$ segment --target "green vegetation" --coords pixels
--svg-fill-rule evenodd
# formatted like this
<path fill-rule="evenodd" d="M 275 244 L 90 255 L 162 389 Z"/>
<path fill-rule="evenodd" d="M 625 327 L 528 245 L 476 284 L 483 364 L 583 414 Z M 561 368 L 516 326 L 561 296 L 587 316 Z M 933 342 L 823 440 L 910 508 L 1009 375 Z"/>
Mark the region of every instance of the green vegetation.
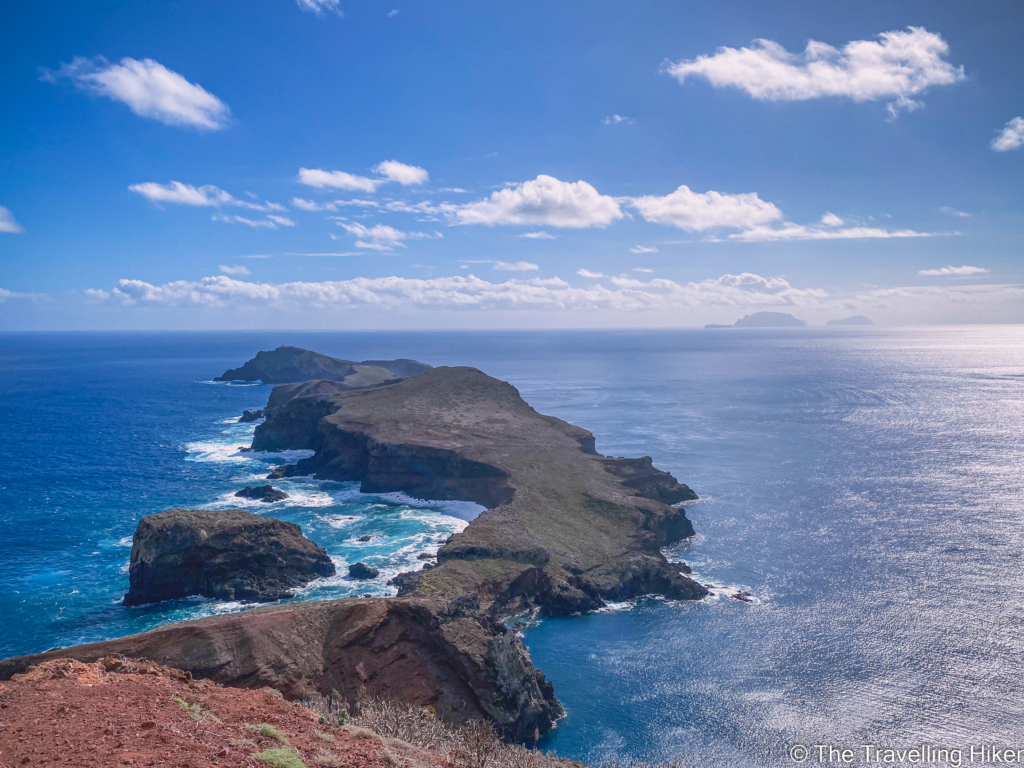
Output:
<path fill-rule="evenodd" d="M 289 746 L 290 742 L 284 733 L 272 725 L 267 723 L 263 723 L 258 725 L 249 724 L 245 724 L 245 729 L 260 733 L 262 736 L 275 739 L 284 746 Z"/>
<path fill-rule="evenodd" d="M 190 713 L 193 718 L 197 720 L 209 719 L 217 722 L 221 722 L 220 718 L 215 715 L 212 711 L 203 709 L 200 704 L 196 703 L 190 704 L 180 697 L 174 696 L 173 701 Z"/>
<path fill-rule="evenodd" d="M 294 748 L 276 748 L 253 754 L 252 757 L 277 768 L 308 768 L 299 754 Z"/>

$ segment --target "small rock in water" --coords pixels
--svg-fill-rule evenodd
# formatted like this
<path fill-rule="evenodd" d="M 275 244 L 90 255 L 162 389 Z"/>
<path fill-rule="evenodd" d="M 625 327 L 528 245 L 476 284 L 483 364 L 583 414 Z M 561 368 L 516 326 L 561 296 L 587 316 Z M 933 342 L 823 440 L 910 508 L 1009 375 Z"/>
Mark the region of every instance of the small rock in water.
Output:
<path fill-rule="evenodd" d="M 261 418 L 264 418 L 265 414 L 263 409 L 252 411 L 246 409 L 238 420 L 238 423 L 250 423 L 256 421 Z"/>
<path fill-rule="evenodd" d="M 275 488 L 268 484 L 260 486 L 247 486 L 242 490 L 237 492 L 234 496 L 270 503 L 280 501 L 289 497 L 288 493 Z"/>
<path fill-rule="evenodd" d="M 427 552 L 421 552 L 417 557 L 417 559 L 422 560 L 431 560 L 435 559 L 435 556 Z"/>
<path fill-rule="evenodd" d="M 361 562 L 349 565 L 349 577 L 354 579 L 367 580 L 377 577 L 380 573 L 379 569 L 368 566 Z"/>
<path fill-rule="evenodd" d="M 367 542 L 371 541 L 372 537 L 372 536 L 368 535 L 364 535 L 364 536 L 359 537 L 358 541 L 363 542 Z"/>
<path fill-rule="evenodd" d="M 753 603 L 753 594 L 748 591 L 740 590 L 730 596 L 733 599 L 749 603 Z"/>

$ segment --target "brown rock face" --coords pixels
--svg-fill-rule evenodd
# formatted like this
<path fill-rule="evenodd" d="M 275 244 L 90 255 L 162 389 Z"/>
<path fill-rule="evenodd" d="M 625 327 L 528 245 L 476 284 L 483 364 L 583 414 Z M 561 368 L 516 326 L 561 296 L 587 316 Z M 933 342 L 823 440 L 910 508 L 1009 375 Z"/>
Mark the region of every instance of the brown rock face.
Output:
<path fill-rule="evenodd" d="M 335 575 L 335 566 L 323 549 L 304 537 L 298 525 L 237 510 L 188 510 L 180 509 L 147 516 L 140 520 L 134 538 L 129 567 L 129 590 L 123 601 L 128 606 L 198 595 L 228 600 L 271 601 L 291 596 L 290 590 L 320 577 Z"/>
<path fill-rule="evenodd" d="M 316 454 L 280 474 L 312 474 L 325 479 L 360 481 L 363 492 L 403 491 L 420 498 L 473 500 L 489 508 L 438 552 L 438 567 L 401 576 L 397 581 L 401 595 L 433 595 L 448 598 L 474 593 L 499 616 L 538 608 L 550 614 L 572 614 L 601 607 L 605 600 L 622 600 L 651 592 L 679 599 L 699 599 L 708 591 L 665 560 L 659 548 L 694 533 L 683 509 L 671 505 L 697 496 L 670 474 L 654 468 L 650 458 L 616 459 L 598 455 L 591 432 L 533 410 L 512 386 L 470 368 L 437 368 L 387 386 L 316 397 L 300 397 L 272 411 L 255 432 L 253 450 L 314 449 Z"/>
<path fill-rule="evenodd" d="M 562 713 L 551 686 L 534 667 L 516 635 L 477 611 L 473 599 L 448 603 L 419 599 L 346 600 L 302 603 L 280 608 L 265 608 L 177 624 L 139 635 L 0 661 L 0 681 L 41 662 L 65 656 L 89 663 L 113 654 L 144 658 L 228 685 L 250 688 L 274 687 L 291 699 L 302 699 L 314 690 L 326 695 L 336 690 L 353 704 L 368 695 L 436 708 L 441 716 L 456 723 L 477 718 L 492 719 L 509 738 L 526 740 L 547 732 Z"/>

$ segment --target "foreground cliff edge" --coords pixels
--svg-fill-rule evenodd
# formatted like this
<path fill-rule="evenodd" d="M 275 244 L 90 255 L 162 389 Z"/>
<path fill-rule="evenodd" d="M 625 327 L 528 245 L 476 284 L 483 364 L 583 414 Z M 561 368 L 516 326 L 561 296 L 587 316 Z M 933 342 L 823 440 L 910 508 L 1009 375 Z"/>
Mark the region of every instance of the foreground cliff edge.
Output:
<path fill-rule="evenodd" d="M 49 658 L 68 657 L 89 661 L 114 653 L 143 657 L 227 684 L 247 687 L 270 685 L 293 697 L 336 690 L 353 702 L 369 694 L 432 707 L 449 720 L 487 717 L 510 739 L 530 740 L 550 729 L 562 712 L 549 683 L 534 669 L 524 646 L 501 622 L 509 617 L 537 611 L 551 615 L 569 615 L 597 609 L 610 602 L 651 594 L 677 599 L 700 599 L 709 592 L 661 555 L 661 548 L 695 532 L 679 502 L 697 497 L 689 488 L 653 466 L 650 458 L 612 458 L 597 454 L 592 433 L 530 408 L 514 387 L 472 368 L 430 368 L 411 376 L 338 392 L 331 386 L 296 387 L 272 403 L 254 434 L 253 450 L 313 449 L 313 457 L 276 471 L 275 475 L 308 475 L 340 481 L 360 481 L 363 492 L 401 491 L 420 498 L 473 500 L 489 508 L 440 549 L 436 568 L 399 575 L 397 599 L 353 599 L 265 608 L 174 625 L 132 637 L 0 661 L 0 680 Z"/>

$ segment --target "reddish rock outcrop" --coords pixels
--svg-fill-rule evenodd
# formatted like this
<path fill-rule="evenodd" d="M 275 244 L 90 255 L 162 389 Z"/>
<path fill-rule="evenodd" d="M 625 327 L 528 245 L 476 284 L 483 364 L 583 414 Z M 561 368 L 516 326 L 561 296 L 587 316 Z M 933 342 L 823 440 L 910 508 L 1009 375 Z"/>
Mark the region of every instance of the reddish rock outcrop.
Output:
<path fill-rule="evenodd" d="M 420 599 L 348 599 L 259 609 L 172 625 L 142 634 L 0 661 L 0 681 L 27 670 L 30 666 L 65 656 L 89 663 L 113 654 L 149 659 L 225 685 L 250 688 L 273 687 L 290 699 L 303 699 L 315 691 L 326 695 L 336 691 L 353 704 L 368 696 L 433 707 L 445 720 L 460 723 L 479 718 L 491 719 L 511 739 L 523 741 L 547 732 L 562 712 L 548 681 L 535 669 L 516 634 L 478 612 L 474 599 L 446 603 Z"/>
<path fill-rule="evenodd" d="M 251 768 L 268 765 L 252 756 L 272 749 L 291 749 L 311 768 L 320 764 L 348 768 L 395 768 L 396 764 L 379 738 L 364 738 L 362 733 L 319 723 L 315 713 L 274 696 L 268 691 L 221 688 L 209 681 L 195 680 L 187 673 L 142 660 L 108 656 L 91 664 L 64 658 L 47 661 L 8 682 L 0 682 L 0 766 L 72 765 L 76 768 L 106 768 L 129 765 L 168 768 Z M 425 756 L 416 766 L 440 765 Z"/>

